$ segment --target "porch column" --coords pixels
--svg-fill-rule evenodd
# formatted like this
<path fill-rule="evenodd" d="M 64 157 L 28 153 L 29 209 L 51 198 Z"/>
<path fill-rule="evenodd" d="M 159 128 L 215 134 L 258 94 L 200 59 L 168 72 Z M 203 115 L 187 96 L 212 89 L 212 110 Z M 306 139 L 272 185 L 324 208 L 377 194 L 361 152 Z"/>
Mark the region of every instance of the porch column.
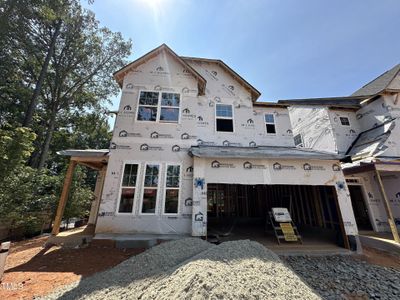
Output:
<path fill-rule="evenodd" d="M 98 171 L 98 173 L 95 187 L 94 194 L 95 199 L 92 203 L 88 222 L 89 225 L 95 225 L 96 223 L 98 211 L 101 199 L 101 197 L 103 189 L 106 170 L 106 167 L 105 167 Z"/>
<path fill-rule="evenodd" d="M 59 232 L 60 227 L 63 215 L 68 197 L 70 188 L 72 181 L 74 170 L 77 164 L 78 163 L 74 160 L 70 160 L 70 163 L 68 167 L 64 181 L 63 189 L 60 198 L 54 223 L 52 231 L 52 235 L 57 235 Z"/>
<path fill-rule="evenodd" d="M 390 204 L 385 190 L 384 187 L 381 176 L 380 177 L 380 173 L 376 168 L 375 173 L 376 171 L 376 176 L 378 181 L 381 194 L 386 212 L 388 218 L 388 222 L 395 242 L 400 243 L 400 240 L 396 225 L 394 219 L 393 214 L 391 210 Z"/>

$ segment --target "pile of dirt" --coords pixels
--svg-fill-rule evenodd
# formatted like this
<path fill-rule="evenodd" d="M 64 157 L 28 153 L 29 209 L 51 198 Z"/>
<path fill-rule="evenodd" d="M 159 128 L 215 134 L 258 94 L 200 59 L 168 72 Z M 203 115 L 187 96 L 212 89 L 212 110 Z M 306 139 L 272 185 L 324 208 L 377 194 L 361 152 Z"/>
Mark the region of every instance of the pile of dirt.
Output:
<path fill-rule="evenodd" d="M 188 238 L 162 244 L 132 258 L 109 270 L 84 279 L 78 284 L 74 284 L 47 297 L 47 299 L 115 299 L 127 298 L 132 299 L 259 299 L 320 299 L 292 270 L 284 265 L 277 255 L 258 243 L 246 240 L 226 242 L 216 246 L 196 238 Z"/>

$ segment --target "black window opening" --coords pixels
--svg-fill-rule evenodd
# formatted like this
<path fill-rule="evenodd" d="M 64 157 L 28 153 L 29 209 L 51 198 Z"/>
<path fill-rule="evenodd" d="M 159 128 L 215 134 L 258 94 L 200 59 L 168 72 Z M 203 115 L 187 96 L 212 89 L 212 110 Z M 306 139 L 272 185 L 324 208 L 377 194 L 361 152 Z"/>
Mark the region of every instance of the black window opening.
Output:
<path fill-rule="evenodd" d="M 303 142 L 301 134 L 298 134 L 294 136 L 294 142 L 296 147 L 303 147 Z"/>
<path fill-rule="evenodd" d="M 226 132 L 233 132 L 233 120 L 231 119 L 217 119 L 216 124 L 217 122 L 217 131 Z"/>
<path fill-rule="evenodd" d="M 232 132 L 234 131 L 233 118 L 233 112 L 232 105 L 218 104 L 216 106 L 216 131 L 225 132 Z"/>
<path fill-rule="evenodd" d="M 343 126 L 350 126 L 349 118 L 347 117 L 340 117 L 340 121 Z"/>

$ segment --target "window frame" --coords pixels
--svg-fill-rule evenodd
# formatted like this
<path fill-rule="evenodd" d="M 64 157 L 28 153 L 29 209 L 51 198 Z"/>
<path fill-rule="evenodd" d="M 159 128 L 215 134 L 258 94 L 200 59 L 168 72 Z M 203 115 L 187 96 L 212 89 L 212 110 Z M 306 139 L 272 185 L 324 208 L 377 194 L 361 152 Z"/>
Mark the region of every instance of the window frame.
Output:
<path fill-rule="evenodd" d="M 148 216 L 153 216 L 157 215 L 157 212 L 160 194 L 160 178 L 161 180 L 160 174 L 162 174 L 162 163 L 158 162 L 146 162 L 144 165 L 141 188 L 140 199 L 139 211 L 139 215 Z M 143 201 L 144 193 L 145 189 L 157 189 L 156 202 L 154 213 L 143 213 L 142 211 L 143 205 Z M 148 165 L 158 165 L 159 167 L 158 180 L 157 187 L 145 187 L 146 169 Z"/>
<path fill-rule="evenodd" d="M 163 188 L 164 188 L 163 197 L 162 211 L 162 215 L 171 216 L 175 216 L 179 215 L 180 204 L 181 200 L 181 194 L 182 174 L 182 164 L 178 163 L 166 163 L 164 173 L 165 175 L 163 179 L 164 179 Z M 168 189 L 177 190 L 178 190 L 178 199 L 177 212 L 175 213 L 166 213 L 165 210 L 165 206 L 167 190 L 170 190 Z M 179 183 L 178 187 L 167 187 L 167 178 L 168 166 L 179 166 Z"/>
<path fill-rule="evenodd" d="M 303 137 L 301 133 L 299 133 L 293 136 L 293 140 L 295 145 L 295 147 L 299 147 L 304 148 L 304 141 Z M 298 136 L 300 136 L 301 142 L 301 143 L 296 145 L 295 141 L 295 137 Z"/>
<path fill-rule="evenodd" d="M 339 119 L 341 126 L 351 127 L 350 118 L 345 116 L 339 116 Z M 345 119 L 347 119 L 348 125 L 347 124 L 343 124 L 342 122 L 342 118 Z"/>
<path fill-rule="evenodd" d="M 182 94 L 178 92 L 167 92 L 152 90 L 139 90 L 137 101 L 136 113 L 135 122 L 151 124 L 153 123 L 166 124 L 181 124 L 181 112 Z M 156 120 L 154 121 L 140 120 L 138 119 L 140 106 L 156 107 L 157 111 Z M 178 108 L 178 118 L 177 122 L 165 121 L 160 120 L 161 112 L 161 108 Z M 151 105 L 141 105 L 140 102 L 140 98 L 141 92 L 145 92 L 158 93 L 158 99 L 157 106 Z M 161 105 L 162 97 L 162 93 L 169 94 L 178 94 L 179 96 L 179 107 L 173 106 L 169 106 Z"/>
<path fill-rule="evenodd" d="M 118 194 L 116 210 L 115 214 L 118 215 L 133 215 L 135 212 L 135 206 L 137 205 L 138 191 L 138 183 L 140 180 L 141 165 L 139 161 L 125 160 L 127 161 L 123 161 L 122 167 L 121 178 L 120 176 L 119 190 Z M 137 173 L 136 178 L 137 176 L 135 187 L 135 193 L 133 201 L 132 210 L 131 212 L 119 212 L 120 204 L 121 200 L 120 198 L 122 194 L 124 174 L 125 166 L 128 164 L 135 164 L 138 166 Z"/>
<path fill-rule="evenodd" d="M 277 134 L 276 119 L 274 113 L 264 113 L 264 121 L 265 131 L 267 135 L 275 135 Z M 275 133 L 269 133 L 267 130 L 267 125 L 273 125 L 275 130 Z M 267 115 L 271 115 L 273 118 L 273 122 L 268 122 L 266 121 L 266 117 Z"/>
<path fill-rule="evenodd" d="M 215 118 L 215 132 L 218 133 L 230 134 L 235 133 L 235 125 L 234 118 L 235 120 L 234 109 L 234 105 L 232 104 L 216 103 L 215 106 L 214 114 Z M 232 131 L 218 131 L 217 128 L 217 119 L 232 120 Z M 218 117 L 217 114 L 217 106 L 220 105 L 231 106 L 232 110 L 232 117 Z"/>

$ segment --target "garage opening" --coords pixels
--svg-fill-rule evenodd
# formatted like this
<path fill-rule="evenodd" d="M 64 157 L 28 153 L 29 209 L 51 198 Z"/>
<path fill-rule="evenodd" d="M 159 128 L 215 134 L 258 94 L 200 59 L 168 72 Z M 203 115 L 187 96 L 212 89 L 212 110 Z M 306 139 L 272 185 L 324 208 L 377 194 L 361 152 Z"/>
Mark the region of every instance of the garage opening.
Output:
<path fill-rule="evenodd" d="M 250 185 L 228 184 L 208 184 L 208 235 L 217 237 L 222 241 L 236 239 L 253 239 L 269 246 L 278 245 L 270 220 L 269 213 L 273 207 L 282 207 L 287 208 L 303 240 L 303 245 L 333 245 L 344 247 L 344 230 L 335 190 L 333 186 L 280 185 Z M 293 245 L 293 241 L 288 244 Z"/>

